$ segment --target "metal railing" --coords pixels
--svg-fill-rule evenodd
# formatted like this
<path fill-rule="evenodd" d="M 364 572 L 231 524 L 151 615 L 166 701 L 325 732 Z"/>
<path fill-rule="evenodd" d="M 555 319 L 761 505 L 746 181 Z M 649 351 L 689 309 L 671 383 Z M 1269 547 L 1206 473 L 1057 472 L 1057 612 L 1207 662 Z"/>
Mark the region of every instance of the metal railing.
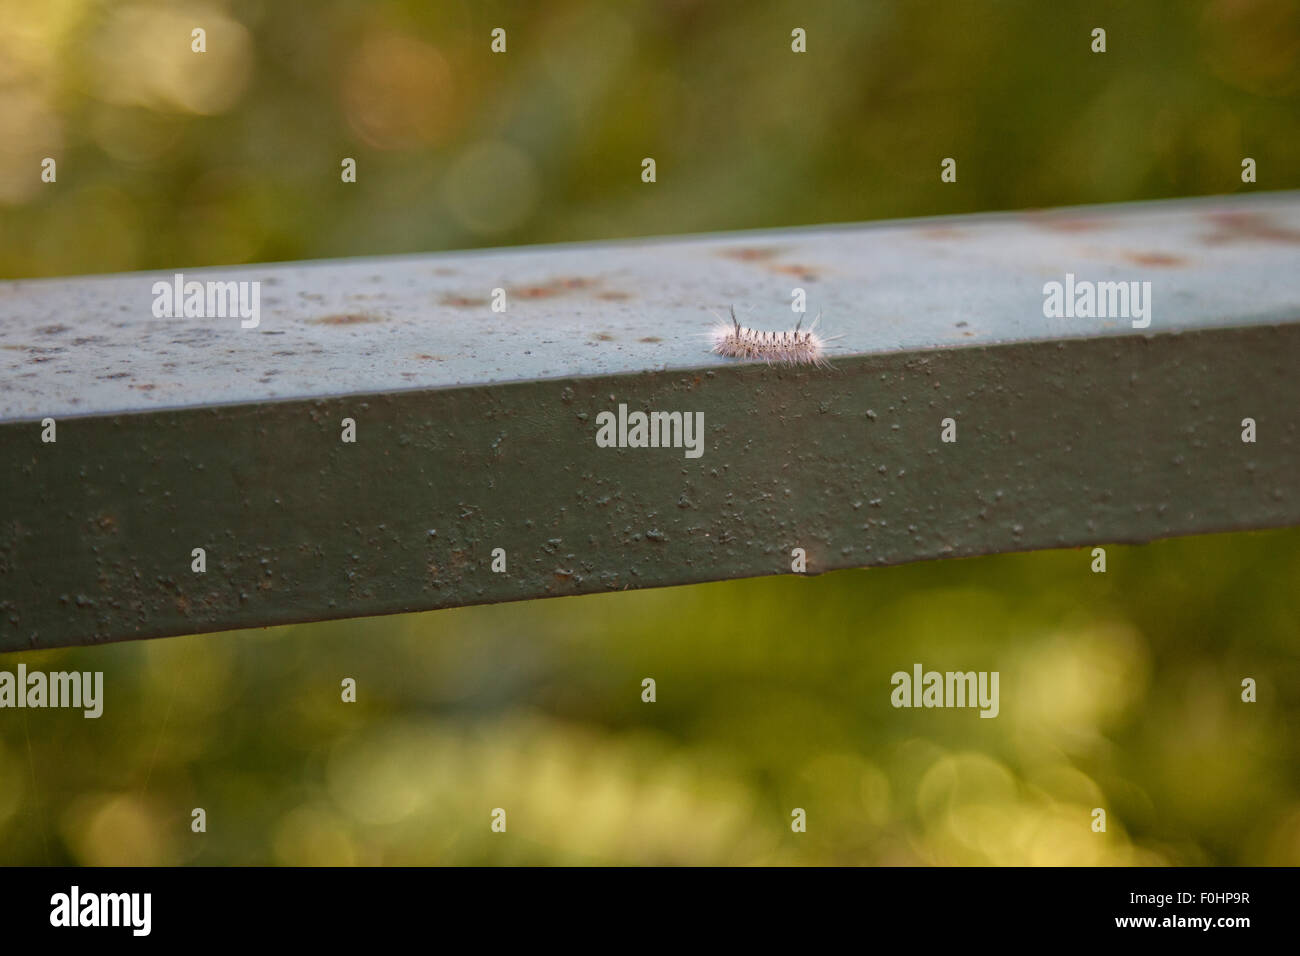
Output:
<path fill-rule="evenodd" d="M 92 643 L 283 623 L 1008 551 L 1153 540 L 1165 536 L 1300 524 L 1300 194 L 1276 194 L 615 243 L 31 281 L 0 283 L 0 651 Z M 779 330 L 820 312 L 833 368 L 771 366 L 709 354 L 710 315 L 735 305 L 747 325 Z"/>

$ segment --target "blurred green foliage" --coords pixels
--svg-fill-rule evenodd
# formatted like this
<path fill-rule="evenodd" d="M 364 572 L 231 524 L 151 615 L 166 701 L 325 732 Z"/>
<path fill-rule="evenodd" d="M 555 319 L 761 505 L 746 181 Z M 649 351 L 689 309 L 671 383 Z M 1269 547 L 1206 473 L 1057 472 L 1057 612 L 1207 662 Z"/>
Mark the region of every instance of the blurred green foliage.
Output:
<path fill-rule="evenodd" d="M 0 668 L 104 670 L 107 702 L 99 721 L 66 711 L 0 711 L 0 863 L 154 863 L 1299 863 L 1300 531 L 1202 537 L 1110 551 L 1108 574 L 1091 574 L 1087 551 L 1066 551 L 525 603 L 3 657 Z M 0 275 L 24 277 L 747 228 L 1300 186 L 1300 8 L 1294 0 L 1061 4 L 1036 2 L 506 2 L 0 1 Z M 1000 670 L 1001 716 L 981 721 L 973 710 L 893 710 L 888 677 L 918 662 L 940 670 Z M 958 184 L 939 184 L 939 160 L 958 158 Z M 1242 157 L 1258 160 L 1259 187 L 1240 183 Z M 509 52 L 491 55 L 488 34 L 506 26 Z M 508 835 L 489 832 L 492 808 L 508 810 Z M 808 30 L 808 54 L 790 53 L 792 27 Z M 359 702 L 340 703 L 340 680 L 357 678 Z M 658 183 L 640 183 L 643 156 L 658 160 Z M 190 53 L 192 27 L 207 29 L 208 53 Z M 191 808 L 206 808 L 208 833 L 190 833 Z M 1108 52 L 1089 52 L 1094 26 L 1108 29 Z M 357 159 L 358 183 L 340 183 L 341 159 Z M 791 808 L 807 810 L 808 833 L 790 833 Z M 1108 832 L 1091 832 L 1091 807 L 1108 809 Z M 44 156 L 58 159 L 57 183 L 39 181 Z M 1259 702 L 1241 703 L 1240 681 L 1258 680 Z M 641 702 L 642 678 L 658 680 L 658 702 Z"/>
<path fill-rule="evenodd" d="M 0 859 L 6 863 L 377 863 L 1300 864 L 1300 736 L 1296 732 L 1300 678 L 1300 530 L 1199 537 L 1108 549 L 1108 572 L 1092 574 L 1090 550 L 1080 549 L 559 599 L 6 656 L 0 667 L 104 670 L 106 704 L 98 721 L 70 711 L 4 711 L 0 726 Z M 918 662 L 929 668 L 1000 671 L 1000 716 L 989 720 L 968 709 L 894 710 L 889 676 Z M 208 833 L 189 832 L 193 807 L 207 810 Z M 507 834 L 490 832 L 491 810 L 507 810 Z M 1091 832 L 1093 807 L 1108 810 L 1107 833 Z M 357 680 L 358 701 L 341 703 L 342 678 Z M 1258 702 L 1241 702 L 1241 680 L 1258 681 Z M 789 830 L 794 807 L 807 810 L 807 833 Z M 657 680 L 657 702 L 640 699 L 645 676 Z"/>
<path fill-rule="evenodd" d="M 103 272 L 718 230 L 1300 187 L 1300 4 L 1295 0 L 1102 0 L 1085 4 L 1014 0 L 731 2 L 724 0 L 551 0 L 531 4 L 484 0 L 319 0 L 310 4 L 208 0 L 0 0 L 0 277 Z M 1259 185 L 1241 184 L 1241 159 L 1258 160 Z M 943 157 L 958 159 L 958 183 L 939 183 Z M 339 181 L 343 156 L 358 160 L 358 182 Z M 489 33 L 507 28 L 507 53 L 491 54 Z M 57 159 L 58 183 L 40 182 L 40 161 Z M 807 30 L 808 53 L 789 50 L 793 26 Z M 641 159 L 657 159 L 658 182 L 640 182 Z M 207 29 L 207 53 L 191 53 L 190 30 Z M 1090 52 L 1092 28 L 1108 30 L 1105 54 Z"/>

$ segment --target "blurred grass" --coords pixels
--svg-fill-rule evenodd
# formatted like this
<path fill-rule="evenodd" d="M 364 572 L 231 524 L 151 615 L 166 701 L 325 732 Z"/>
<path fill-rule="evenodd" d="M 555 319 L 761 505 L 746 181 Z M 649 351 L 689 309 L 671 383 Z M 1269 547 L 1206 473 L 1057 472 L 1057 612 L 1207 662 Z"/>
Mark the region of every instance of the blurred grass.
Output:
<path fill-rule="evenodd" d="M 1300 530 L 1195 538 L 1110 550 L 1108 574 L 1092 575 L 1086 550 L 950 561 L 800 579 L 777 578 L 8 656 L 0 666 L 105 671 L 107 707 L 97 722 L 66 711 L 4 711 L 0 719 L 0 863 L 69 863 L 1300 863 L 1297 720 Z M 1300 187 L 1300 5 L 1294 0 L 1056 4 L 1033 2 L 564 2 L 125 2 L 0 0 L 0 276 L 21 277 L 622 237 Z M 931 668 L 1001 671 L 1001 717 L 889 707 L 889 675 L 918 661 Z M 508 54 L 488 54 L 488 31 L 507 27 Z M 1240 183 L 1242 157 L 1259 161 L 1259 187 Z M 488 831 L 492 807 L 508 810 L 508 837 Z M 958 158 L 958 184 L 939 184 L 939 161 Z M 792 27 L 808 30 L 809 54 L 788 52 Z M 208 29 L 208 53 L 189 53 L 191 27 Z M 359 703 L 339 703 L 342 677 L 358 679 Z M 657 158 L 658 183 L 639 182 L 641 157 Z M 1108 53 L 1089 52 L 1092 27 L 1108 29 Z M 358 159 L 358 183 L 339 182 L 342 157 Z M 1239 701 L 1243 676 L 1259 681 L 1259 703 Z M 1108 833 L 1090 832 L 1093 806 L 1108 808 Z M 208 833 L 190 833 L 190 808 L 207 810 Z M 790 810 L 807 809 L 808 833 L 790 833 Z M 58 183 L 39 181 L 44 156 L 58 159 Z M 640 702 L 645 676 L 658 680 L 658 702 Z"/>

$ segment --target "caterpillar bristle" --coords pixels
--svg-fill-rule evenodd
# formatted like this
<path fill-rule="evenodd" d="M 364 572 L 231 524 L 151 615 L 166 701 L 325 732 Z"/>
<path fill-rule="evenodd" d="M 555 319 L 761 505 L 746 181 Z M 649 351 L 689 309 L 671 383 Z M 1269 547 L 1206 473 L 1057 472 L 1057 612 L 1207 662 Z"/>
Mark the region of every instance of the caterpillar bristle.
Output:
<path fill-rule="evenodd" d="M 831 367 L 825 356 L 827 340 L 814 331 L 817 320 L 806 330 L 802 330 L 802 318 L 793 330 L 783 331 L 758 330 L 741 325 L 736 318 L 733 306 L 730 323 L 718 315 L 719 322 L 711 332 L 714 353 L 730 358 L 761 360 L 768 364 L 795 365 L 811 365 L 819 367 Z"/>

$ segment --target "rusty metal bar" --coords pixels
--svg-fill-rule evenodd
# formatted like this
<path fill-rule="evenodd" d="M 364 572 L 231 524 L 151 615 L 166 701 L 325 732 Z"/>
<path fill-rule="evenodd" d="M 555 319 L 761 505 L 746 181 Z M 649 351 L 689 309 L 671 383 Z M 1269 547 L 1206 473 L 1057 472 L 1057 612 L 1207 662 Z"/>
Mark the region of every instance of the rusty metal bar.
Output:
<path fill-rule="evenodd" d="M 1300 194 L 1276 194 L 645 241 L 205 270 L 0 283 L 0 651 L 792 572 L 794 548 L 806 552 L 808 572 L 936 558 L 1299 524 Z M 796 289 L 834 340 L 833 370 L 773 367 L 711 356 L 703 332 L 732 303 L 755 327 L 792 328 Z M 620 408 L 704 416 L 698 458 L 685 447 L 598 447 L 601 414 Z M 1116 315 L 1078 315 L 1090 286 Z M 198 282 L 197 316 L 166 317 Z"/>

